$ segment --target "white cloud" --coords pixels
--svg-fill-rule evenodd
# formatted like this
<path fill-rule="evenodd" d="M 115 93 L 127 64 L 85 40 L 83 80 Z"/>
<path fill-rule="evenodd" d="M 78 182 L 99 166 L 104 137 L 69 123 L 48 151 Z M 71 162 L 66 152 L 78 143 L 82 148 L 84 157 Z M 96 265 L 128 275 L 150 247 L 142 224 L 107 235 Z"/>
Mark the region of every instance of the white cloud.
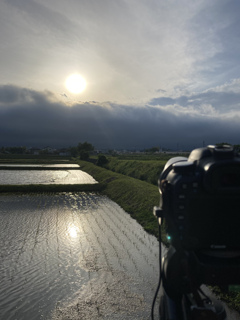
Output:
<path fill-rule="evenodd" d="M 217 92 L 234 93 L 240 93 L 240 78 L 236 79 L 233 79 L 230 81 L 221 85 L 216 87 L 217 88 L 211 88 L 205 91 L 208 92 L 214 91 Z"/>
<path fill-rule="evenodd" d="M 43 90 L 47 89 L 57 92 L 62 92 L 63 85 L 65 78 L 69 73 L 77 71 L 82 72 L 89 82 L 89 86 L 82 96 L 82 100 L 91 100 L 125 102 L 145 102 L 153 97 L 155 92 L 160 88 L 173 95 L 186 89 L 202 90 L 207 88 L 208 83 L 216 83 L 211 74 L 220 68 L 220 60 L 214 58 L 226 49 L 221 34 L 231 26 L 231 12 L 224 14 L 224 1 L 160 1 L 132 0 L 118 2 L 106 0 L 99 2 L 94 1 L 30 0 L 24 1 L 9 0 L 0 4 L 1 12 L 0 26 L 2 31 L 0 49 L 7 38 L 9 41 L 1 57 L 3 62 L 1 83 L 9 83 L 26 86 L 30 88 Z"/>

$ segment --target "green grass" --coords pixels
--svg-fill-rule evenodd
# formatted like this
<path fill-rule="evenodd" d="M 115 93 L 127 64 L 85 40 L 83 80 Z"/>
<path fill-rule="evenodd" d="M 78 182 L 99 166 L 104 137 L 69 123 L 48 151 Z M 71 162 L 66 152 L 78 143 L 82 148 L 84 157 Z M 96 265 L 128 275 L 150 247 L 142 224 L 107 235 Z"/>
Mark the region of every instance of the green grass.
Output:
<path fill-rule="evenodd" d="M 4 154 L 0 154 L 0 164 L 54 164 L 63 163 L 61 164 L 70 163 L 74 163 L 76 162 L 69 157 L 62 157 L 54 155 L 24 155 Z"/>
<path fill-rule="evenodd" d="M 240 292 L 228 292 L 226 293 L 219 288 L 220 287 L 214 286 L 216 287 L 210 287 L 210 288 L 222 301 L 226 302 L 229 307 L 239 312 L 240 314 Z"/>
<path fill-rule="evenodd" d="M 188 157 L 187 153 L 181 154 L 183 153 L 174 154 L 164 153 L 159 154 L 147 154 L 139 155 L 135 154 L 129 155 L 130 154 L 115 156 L 107 156 L 108 162 L 105 166 L 109 170 L 123 174 L 140 180 L 148 182 L 152 184 L 157 185 L 158 178 L 168 160 L 173 157 L 180 156 Z"/>
<path fill-rule="evenodd" d="M 111 157 L 113 158 L 109 158 L 109 163 L 105 166 L 110 170 L 115 171 L 122 174 L 144 181 L 148 182 L 152 184 L 157 185 L 158 178 L 163 169 L 166 162 L 165 160 L 144 160 L 146 161 L 138 160 L 121 160 L 117 158 Z"/>
<path fill-rule="evenodd" d="M 127 212 L 143 226 L 146 231 L 157 236 L 158 232 L 158 226 L 157 219 L 153 215 L 153 206 L 159 204 L 159 192 L 157 187 L 149 183 L 132 178 L 97 166 L 91 163 L 83 161 L 78 161 L 79 164 L 84 172 L 85 171 L 91 175 L 101 184 L 105 186 L 105 188 L 101 192 L 117 203 Z"/>
<path fill-rule="evenodd" d="M 155 154 L 151 153 L 139 154 L 135 153 L 129 154 L 113 155 L 112 157 L 114 157 L 120 160 L 132 160 L 149 161 L 153 160 L 154 161 L 166 161 L 173 157 L 180 156 L 188 157 L 189 153 L 185 152 L 173 153 L 166 153 L 162 152 L 164 153 L 157 153 Z"/>

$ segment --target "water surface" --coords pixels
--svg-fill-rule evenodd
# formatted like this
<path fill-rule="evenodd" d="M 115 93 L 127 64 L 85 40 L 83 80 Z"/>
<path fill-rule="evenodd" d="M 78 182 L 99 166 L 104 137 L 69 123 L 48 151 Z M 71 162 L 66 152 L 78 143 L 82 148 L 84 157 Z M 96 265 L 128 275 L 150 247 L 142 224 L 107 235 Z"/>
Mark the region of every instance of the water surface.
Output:
<path fill-rule="evenodd" d="M 0 271 L 1 284 L 0 289 L 0 319 L 10 320 L 17 319 L 53 319 L 58 320 L 69 319 L 150 319 L 150 308 L 155 289 L 158 276 L 158 244 L 155 238 L 147 234 L 138 223 L 127 214 L 116 204 L 107 198 L 96 194 L 76 193 L 62 193 L 60 194 L 13 195 L 0 195 L 0 244 L 1 248 Z"/>
<path fill-rule="evenodd" d="M 73 168 L 71 167 L 79 168 L 79 165 L 77 164 L 2 164 L 4 163 L 0 164 L 0 167 L 11 167 L 9 168 L 20 167 L 25 168 L 40 167 L 44 168 L 45 167 L 62 168 Z"/>
<path fill-rule="evenodd" d="M 98 182 L 94 178 L 85 172 L 81 170 L 27 170 L 29 171 L 23 170 L 0 170 L 0 185 L 17 185 L 40 184 L 93 184 Z"/>

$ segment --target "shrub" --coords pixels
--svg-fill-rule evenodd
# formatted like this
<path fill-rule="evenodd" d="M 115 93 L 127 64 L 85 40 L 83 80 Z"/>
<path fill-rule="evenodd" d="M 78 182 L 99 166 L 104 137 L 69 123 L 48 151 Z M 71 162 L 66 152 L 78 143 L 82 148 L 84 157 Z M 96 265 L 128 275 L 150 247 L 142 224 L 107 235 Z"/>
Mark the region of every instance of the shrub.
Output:
<path fill-rule="evenodd" d="M 85 160 L 85 161 L 89 159 L 89 153 L 86 151 L 81 151 L 80 154 L 80 158 L 81 160 Z"/>
<path fill-rule="evenodd" d="M 98 159 L 96 164 L 99 166 L 101 166 L 101 167 L 107 164 L 108 162 L 108 158 L 107 160 L 106 156 L 102 155 L 98 155 Z"/>

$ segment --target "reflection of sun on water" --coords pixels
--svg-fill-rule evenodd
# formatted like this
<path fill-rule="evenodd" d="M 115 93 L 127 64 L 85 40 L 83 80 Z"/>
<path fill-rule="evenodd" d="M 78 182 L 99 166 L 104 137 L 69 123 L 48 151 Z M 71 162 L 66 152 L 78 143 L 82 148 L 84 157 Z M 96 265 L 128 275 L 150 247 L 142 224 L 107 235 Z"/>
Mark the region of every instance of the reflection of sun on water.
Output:
<path fill-rule="evenodd" d="M 76 238 L 78 237 L 79 229 L 79 228 L 74 225 L 73 226 L 72 224 L 68 226 L 68 232 L 67 232 L 70 237 L 72 238 Z"/>

